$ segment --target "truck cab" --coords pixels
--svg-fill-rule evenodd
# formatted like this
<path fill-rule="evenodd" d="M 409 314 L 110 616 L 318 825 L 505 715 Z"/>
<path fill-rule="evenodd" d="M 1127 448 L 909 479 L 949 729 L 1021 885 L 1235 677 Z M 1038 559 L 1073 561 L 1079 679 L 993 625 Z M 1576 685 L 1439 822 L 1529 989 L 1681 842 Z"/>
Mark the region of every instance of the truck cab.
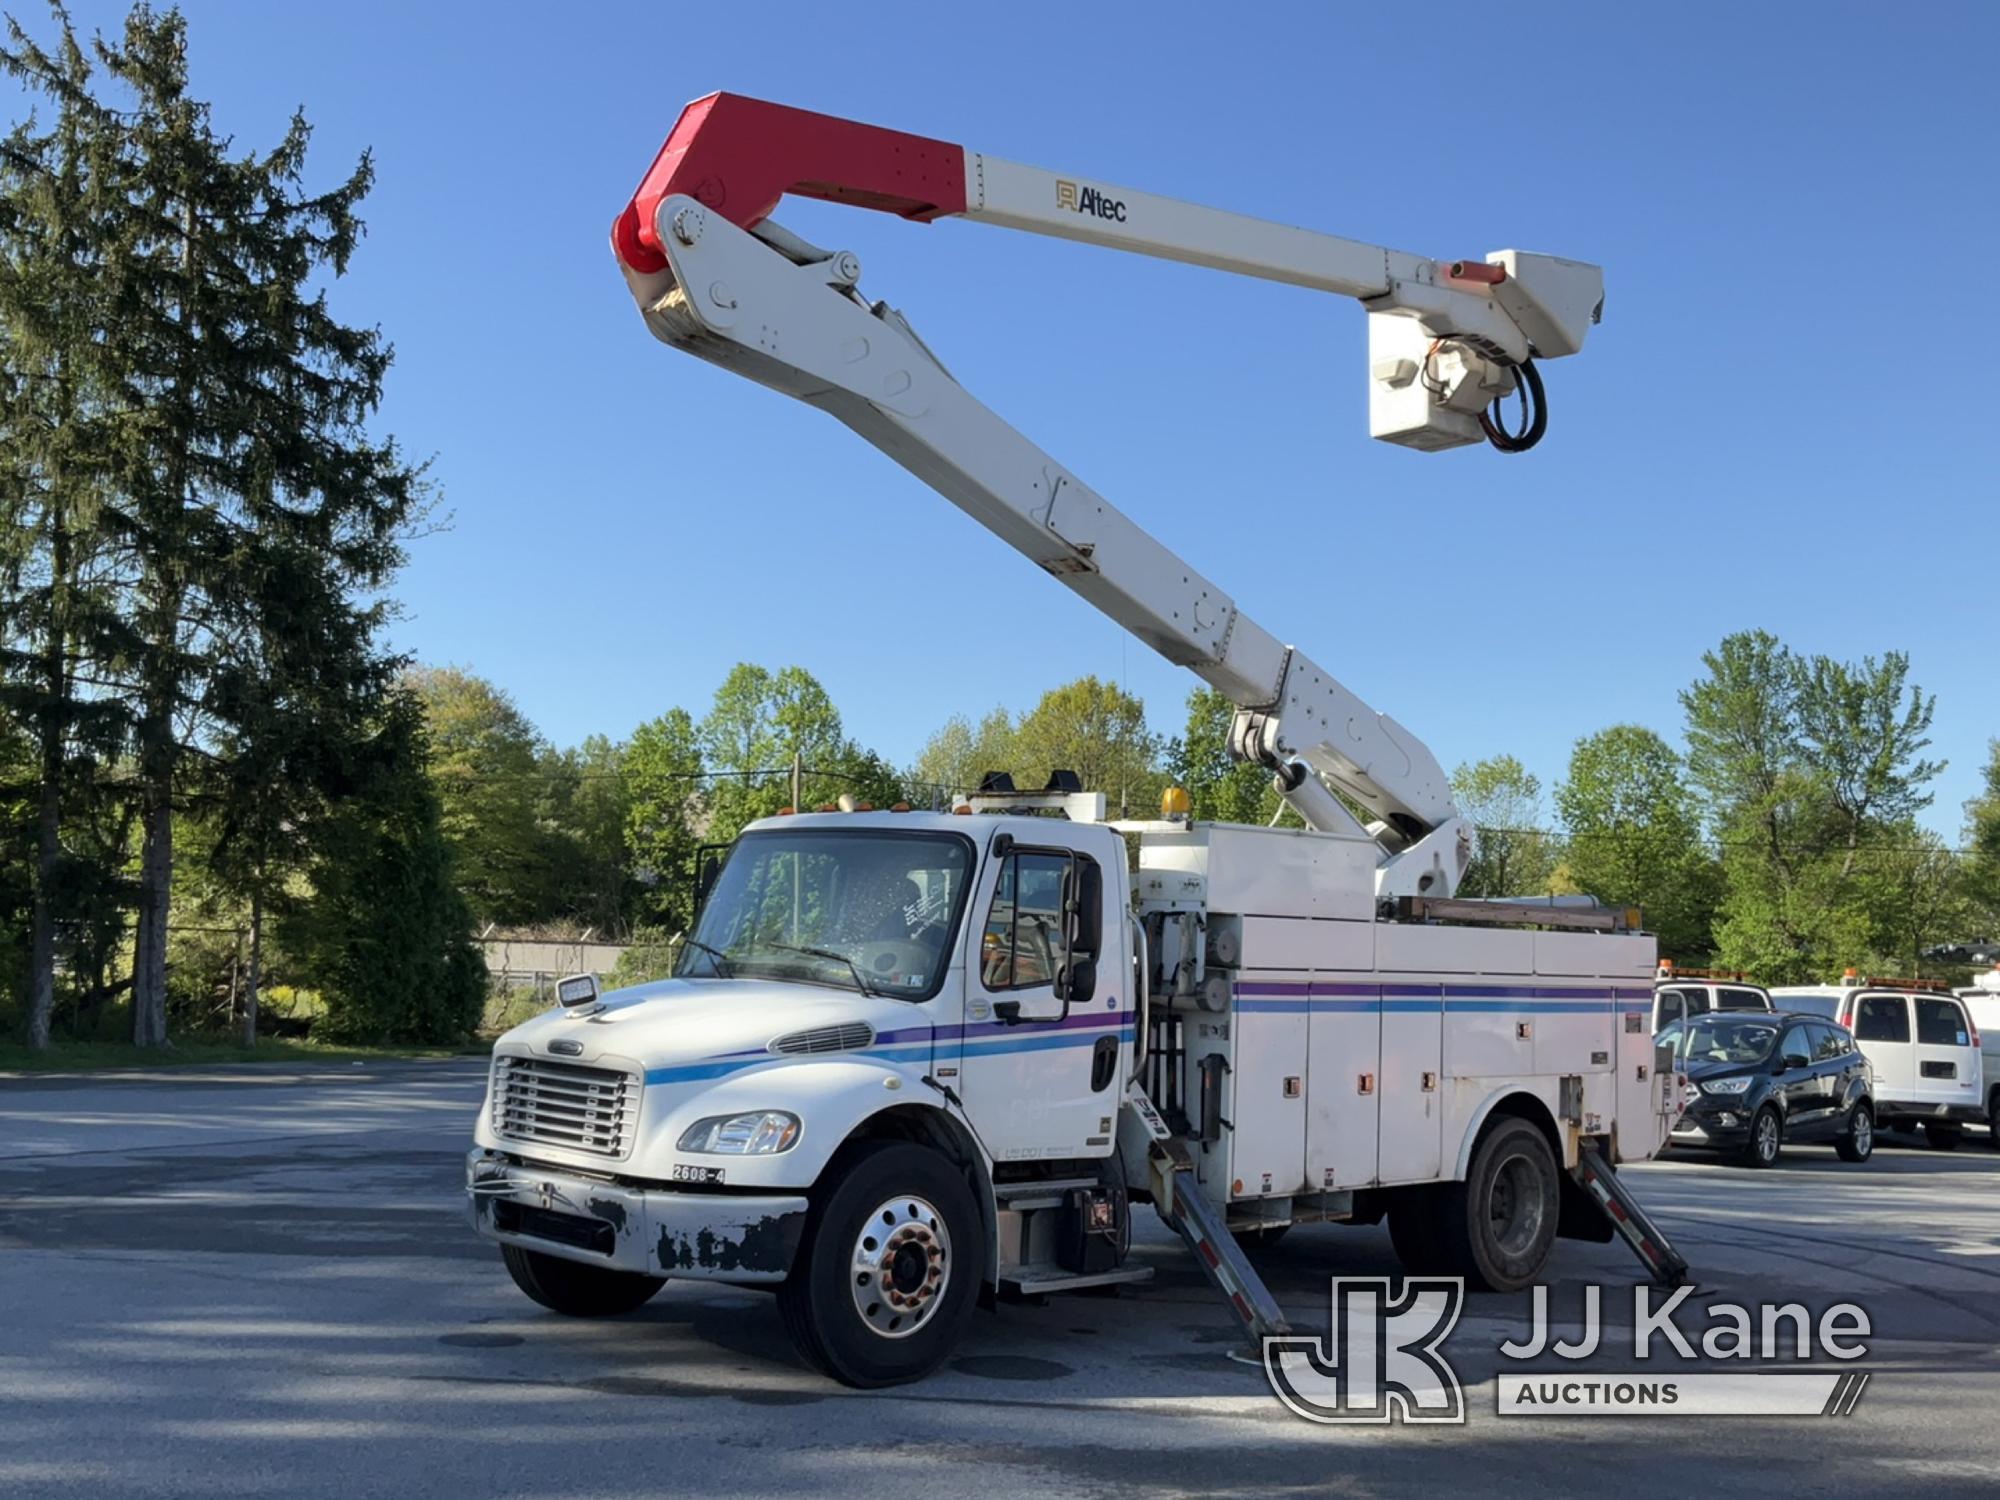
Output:
<path fill-rule="evenodd" d="M 1134 939 L 1125 841 L 1108 825 L 1051 817 L 838 811 L 775 817 L 748 826 L 715 873 L 671 979 L 601 995 L 579 984 L 575 1000 L 510 1031 L 499 1040 L 467 1175 L 475 1228 L 499 1244 L 522 1290 L 557 1311 L 588 1313 L 645 1301 L 667 1276 L 785 1285 L 792 1331 L 810 1357 L 856 1385 L 906 1378 L 943 1358 L 982 1285 L 999 1279 L 1008 1188 L 994 1174 L 1062 1184 L 1036 1250 L 1082 1238 L 1086 1214 L 1101 1237 L 1125 1232 L 1115 1127 L 1135 1043 Z"/>

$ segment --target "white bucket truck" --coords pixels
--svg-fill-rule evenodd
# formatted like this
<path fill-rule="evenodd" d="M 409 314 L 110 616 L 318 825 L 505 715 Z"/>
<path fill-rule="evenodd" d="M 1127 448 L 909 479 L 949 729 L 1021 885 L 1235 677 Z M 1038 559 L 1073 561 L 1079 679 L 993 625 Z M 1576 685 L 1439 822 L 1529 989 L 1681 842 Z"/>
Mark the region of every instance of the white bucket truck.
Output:
<path fill-rule="evenodd" d="M 1369 307 L 1375 435 L 1422 449 L 1487 439 L 1512 452 L 1533 445 L 1546 424 L 1535 360 L 1575 352 L 1602 299 L 1596 267 L 1513 252 L 1451 265 L 1014 165 L 948 144 L 720 94 L 690 105 L 612 237 L 647 325 L 663 340 L 828 410 L 1092 603 L 1238 704 L 1232 751 L 1267 767 L 1303 829 L 1193 823 L 1173 795 L 1160 821 L 1115 824 L 1072 777 L 1020 792 L 1002 778 L 949 812 L 798 812 L 749 826 L 712 877 L 673 980 L 603 995 L 588 976 L 564 982 L 561 1007 L 501 1038 L 467 1173 L 473 1216 L 530 1297 L 567 1314 L 611 1314 L 639 1306 L 671 1277 L 773 1285 L 799 1350 L 841 1381 L 873 1386 L 921 1376 L 946 1356 L 976 1300 L 1144 1280 L 1129 1258 L 1131 1204 L 1149 1201 L 1184 1238 L 1252 1336 L 1284 1331 L 1283 1317 L 1238 1247 L 1303 1221 L 1387 1222 L 1405 1265 L 1511 1291 L 1539 1277 L 1558 1233 L 1627 1238 L 1660 1280 L 1685 1270 L 1609 1170 L 1660 1150 L 1680 1096 L 1651 1043 L 1655 945 L 1630 913 L 1586 905 L 1456 900 L 1470 845 L 1437 761 L 1413 735 L 1245 616 L 1225 594 L 962 390 L 895 310 L 860 297 L 855 256 L 815 249 L 767 218 L 790 191 L 926 218 L 956 214 L 1349 294 Z M 1497 402 L 1519 390 L 1529 416 L 1509 426 Z"/>

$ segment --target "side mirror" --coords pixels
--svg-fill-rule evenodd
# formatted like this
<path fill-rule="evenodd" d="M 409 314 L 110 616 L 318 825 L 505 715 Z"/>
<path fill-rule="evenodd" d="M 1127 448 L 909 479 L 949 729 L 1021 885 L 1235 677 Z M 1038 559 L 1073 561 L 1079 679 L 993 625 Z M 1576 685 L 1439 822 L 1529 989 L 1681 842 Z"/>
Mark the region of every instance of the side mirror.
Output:
<path fill-rule="evenodd" d="M 1804 1069 L 1810 1067 L 1810 1060 L 1801 1054 L 1787 1054 L 1782 1058 L 1780 1067 L 1778 1071 L 1783 1072 L 1799 1069 Z"/>
<path fill-rule="evenodd" d="M 1064 899 L 1069 951 L 1094 956 L 1101 950 L 1102 912 L 1102 876 L 1100 868 L 1094 860 L 1079 856 L 1071 864 L 1064 878 Z"/>
<path fill-rule="evenodd" d="M 1097 974 L 1097 964 L 1094 957 L 1080 957 L 1072 962 L 1066 973 L 1066 983 L 1059 983 L 1058 990 L 1067 1004 L 1082 1005 L 1093 999 Z"/>

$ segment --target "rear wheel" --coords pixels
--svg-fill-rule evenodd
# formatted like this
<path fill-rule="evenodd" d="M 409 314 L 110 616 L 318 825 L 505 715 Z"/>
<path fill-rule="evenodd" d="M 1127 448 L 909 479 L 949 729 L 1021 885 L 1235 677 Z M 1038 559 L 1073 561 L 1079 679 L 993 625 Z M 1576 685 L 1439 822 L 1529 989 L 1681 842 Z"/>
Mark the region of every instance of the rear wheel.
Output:
<path fill-rule="evenodd" d="M 576 1262 L 511 1245 L 502 1246 L 503 1259 L 516 1285 L 535 1302 L 556 1312 L 572 1317 L 605 1317 L 631 1312 L 644 1305 L 665 1283 L 665 1279 Z"/>
<path fill-rule="evenodd" d="M 779 1289 L 779 1304 L 788 1332 L 802 1357 L 845 1385 L 869 1389 L 914 1380 L 932 1371 L 951 1352 L 975 1304 L 982 1267 L 979 1217 L 972 1193 L 955 1167 L 935 1151 L 905 1142 L 866 1143 L 822 1186 L 792 1273 Z"/>
<path fill-rule="evenodd" d="M 1749 1138 L 1744 1147 L 1741 1159 L 1745 1165 L 1755 1168 L 1768 1168 L 1776 1164 L 1781 1154 L 1783 1129 L 1781 1119 L 1775 1107 L 1767 1105 L 1759 1110 L 1752 1123 Z"/>
<path fill-rule="evenodd" d="M 1874 1139 L 1873 1119 L 1868 1104 L 1864 1101 L 1855 1104 L 1850 1111 L 1842 1132 L 1836 1143 L 1836 1150 L 1842 1160 L 1854 1163 L 1866 1162 L 1872 1154 Z"/>
<path fill-rule="evenodd" d="M 1475 1149 L 1466 1181 L 1444 1185 L 1438 1199 L 1438 1243 L 1448 1270 L 1464 1277 L 1472 1289 L 1506 1292 L 1519 1291 L 1540 1277 L 1556 1237 L 1560 1210 L 1559 1176 L 1554 1154 L 1542 1132 L 1529 1121 L 1509 1117 L 1492 1128 Z"/>
<path fill-rule="evenodd" d="M 1931 1148 L 1942 1151 L 1956 1150 L 1963 1140 L 1963 1127 L 1955 1123 L 1935 1121 L 1925 1122 L 1924 1129 L 1927 1141 Z"/>

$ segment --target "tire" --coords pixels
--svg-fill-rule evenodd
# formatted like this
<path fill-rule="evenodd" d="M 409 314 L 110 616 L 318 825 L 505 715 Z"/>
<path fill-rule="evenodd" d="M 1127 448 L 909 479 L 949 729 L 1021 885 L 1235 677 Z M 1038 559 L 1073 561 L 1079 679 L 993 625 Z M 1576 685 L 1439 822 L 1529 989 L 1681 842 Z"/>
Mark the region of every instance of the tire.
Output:
<path fill-rule="evenodd" d="M 1963 1140 L 1963 1127 L 1955 1123 L 1932 1121 L 1924 1123 L 1924 1131 L 1928 1145 L 1933 1149 L 1941 1151 L 1952 1151 L 1957 1149 Z"/>
<path fill-rule="evenodd" d="M 1873 1153 L 1874 1135 L 1872 1114 L 1866 1101 L 1858 1101 L 1850 1110 L 1842 1132 L 1836 1141 L 1836 1151 L 1841 1160 L 1852 1163 L 1866 1162 Z"/>
<path fill-rule="evenodd" d="M 1256 1253 L 1276 1245 L 1288 1232 L 1292 1225 L 1282 1224 L 1265 1227 L 1231 1230 L 1231 1236 L 1239 1248 L 1248 1253 Z"/>
<path fill-rule="evenodd" d="M 629 1313 L 644 1305 L 665 1285 L 665 1279 L 576 1262 L 511 1245 L 502 1246 L 503 1259 L 516 1285 L 535 1302 L 557 1313 L 574 1317 L 606 1317 Z"/>
<path fill-rule="evenodd" d="M 1740 1159 L 1743 1165 L 1759 1169 L 1768 1169 L 1777 1163 L 1782 1153 L 1783 1143 L 1783 1122 L 1776 1108 L 1767 1104 L 1760 1108 L 1753 1120 L 1748 1141 L 1743 1148 Z"/>
<path fill-rule="evenodd" d="M 1509 1116 L 1498 1123 L 1476 1146 L 1466 1181 L 1443 1186 L 1438 1217 L 1439 1246 L 1449 1272 L 1463 1276 L 1471 1289 L 1501 1292 L 1518 1291 L 1540 1279 L 1556 1238 L 1561 1208 L 1560 1178 L 1555 1156 L 1542 1132 L 1531 1122 Z"/>
<path fill-rule="evenodd" d="M 1996 1089 L 1989 1097 L 1987 1111 L 1987 1121 L 1989 1133 L 1989 1147 L 2000 1150 L 2000 1089 Z"/>
<path fill-rule="evenodd" d="M 1435 1187 L 1403 1188 L 1390 1207 L 1387 1216 L 1392 1247 L 1406 1274 L 1417 1275 L 1441 1274 L 1451 1269 L 1442 1242 L 1440 1219 L 1440 1193 Z"/>
<path fill-rule="evenodd" d="M 980 1219 L 971 1191 L 956 1167 L 933 1150 L 903 1142 L 865 1142 L 822 1180 L 794 1267 L 777 1294 L 785 1326 L 802 1359 L 843 1384 L 864 1390 L 912 1381 L 932 1372 L 954 1348 L 977 1301 L 984 1261 Z"/>

